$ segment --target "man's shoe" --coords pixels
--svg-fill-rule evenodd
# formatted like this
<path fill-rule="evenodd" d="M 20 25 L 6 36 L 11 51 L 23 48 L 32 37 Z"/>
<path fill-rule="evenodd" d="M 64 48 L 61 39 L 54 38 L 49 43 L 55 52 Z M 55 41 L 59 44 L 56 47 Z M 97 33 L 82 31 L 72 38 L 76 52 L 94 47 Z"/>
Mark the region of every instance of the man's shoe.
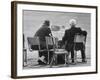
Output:
<path fill-rule="evenodd" d="M 74 60 L 72 60 L 72 64 L 76 64 Z"/>
<path fill-rule="evenodd" d="M 82 60 L 83 63 L 87 63 L 87 60 Z"/>

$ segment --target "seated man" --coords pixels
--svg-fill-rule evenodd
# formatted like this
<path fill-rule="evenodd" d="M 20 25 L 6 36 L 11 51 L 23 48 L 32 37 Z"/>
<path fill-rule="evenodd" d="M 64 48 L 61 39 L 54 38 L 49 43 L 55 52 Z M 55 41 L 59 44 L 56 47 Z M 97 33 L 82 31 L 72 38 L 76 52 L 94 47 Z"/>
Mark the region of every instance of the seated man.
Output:
<path fill-rule="evenodd" d="M 80 34 L 84 34 L 82 35 L 87 36 L 87 32 L 86 31 L 82 31 L 81 28 L 77 28 L 76 25 L 76 20 L 75 19 L 71 19 L 69 23 L 70 23 L 71 28 L 67 30 L 65 30 L 65 33 L 62 39 L 63 44 L 65 45 L 65 49 L 70 52 L 71 52 L 71 55 L 72 63 L 74 63 L 74 38 L 77 33 Z M 83 47 L 85 45 L 81 44 L 76 44 L 76 48 L 80 49 L 81 50 L 82 58 L 82 62 L 86 62 L 85 50 L 84 52 Z"/>
<path fill-rule="evenodd" d="M 40 46 L 41 50 L 47 49 L 46 48 L 46 42 L 45 37 L 50 37 L 51 31 L 49 27 L 50 25 L 50 21 L 49 20 L 45 20 L 43 24 L 40 28 L 39 30 L 38 28 L 38 30 L 35 34 L 34 36 L 37 37 L 39 37 L 40 42 Z M 49 52 L 45 51 L 40 52 L 39 50 L 39 56 L 40 58 L 38 62 L 40 63 L 38 64 L 46 64 L 48 61 L 48 53 Z M 50 58 L 52 56 L 52 52 L 50 52 Z M 53 48 L 53 46 L 49 46 L 49 48 Z M 33 49 L 37 47 L 33 46 L 32 49 L 33 47 Z M 42 59 L 43 59 L 43 60 L 42 61 Z"/>

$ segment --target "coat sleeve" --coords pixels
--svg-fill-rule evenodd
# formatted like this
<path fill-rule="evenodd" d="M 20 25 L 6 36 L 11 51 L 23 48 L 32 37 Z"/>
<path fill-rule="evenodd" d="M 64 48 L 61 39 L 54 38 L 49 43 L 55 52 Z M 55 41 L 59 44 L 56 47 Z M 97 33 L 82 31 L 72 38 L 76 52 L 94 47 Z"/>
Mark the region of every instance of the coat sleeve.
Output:
<path fill-rule="evenodd" d="M 86 31 L 82 31 L 82 34 L 85 36 L 87 36 L 87 32 Z"/>
<path fill-rule="evenodd" d="M 47 30 L 47 32 L 49 37 L 50 37 L 51 31 L 49 27 Z"/>
<path fill-rule="evenodd" d="M 80 29 L 82 28 L 78 28 L 77 32 L 85 36 L 87 36 L 87 32 L 82 30 Z"/>

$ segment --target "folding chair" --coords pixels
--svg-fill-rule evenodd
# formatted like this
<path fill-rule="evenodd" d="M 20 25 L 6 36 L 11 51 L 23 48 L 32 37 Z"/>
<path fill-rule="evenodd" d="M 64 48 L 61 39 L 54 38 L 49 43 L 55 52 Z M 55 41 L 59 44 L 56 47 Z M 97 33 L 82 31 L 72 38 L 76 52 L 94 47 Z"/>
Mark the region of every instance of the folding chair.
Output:
<path fill-rule="evenodd" d="M 39 37 L 35 37 L 31 38 L 33 37 L 29 37 L 27 38 L 28 42 L 29 49 L 30 51 L 37 50 L 40 52 L 47 51 L 44 49 L 42 50 L 40 46 L 40 42 Z M 36 46 L 36 49 L 32 49 L 31 46 Z M 46 63 L 45 60 L 41 60 L 45 63 Z"/>
<path fill-rule="evenodd" d="M 40 50 L 40 44 L 39 37 L 29 37 L 27 38 L 28 42 L 29 50 L 32 51 L 31 45 L 32 46 L 37 46 L 37 50 Z M 33 50 L 34 50 L 34 49 L 33 48 Z"/>
<path fill-rule="evenodd" d="M 25 38 L 23 33 L 23 65 L 24 67 L 27 63 L 27 49 L 25 47 Z"/>
<path fill-rule="evenodd" d="M 52 51 L 53 53 L 54 49 L 54 46 L 52 37 L 45 37 L 46 39 L 46 46 L 48 54 L 48 65 L 50 61 L 49 59 L 51 57 L 49 55 L 50 53 L 48 52 Z M 53 46 L 52 50 L 51 48 L 50 50 L 49 46 Z"/>
<path fill-rule="evenodd" d="M 75 44 L 79 43 L 82 43 L 84 47 L 83 48 L 84 52 L 85 50 L 85 46 L 86 40 L 86 36 L 81 34 L 76 34 L 74 38 L 74 59 L 76 64 L 77 62 L 77 51 L 81 49 L 77 49 L 77 45 Z"/>
<path fill-rule="evenodd" d="M 69 63 L 68 54 L 68 52 L 64 49 L 58 49 L 58 38 L 53 38 L 55 37 L 51 38 L 53 37 L 46 37 L 46 41 L 47 47 L 48 50 L 48 45 L 53 45 L 53 49 L 50 49 L 54 52 L 50 62 L 50 67 L 52 67 L 54 61 L 58 62 L 57 61 L 57 56 L 63 54 L 65 55 L 65 67 L 67 62 L 68 63 Z M 48 52 L 50 51 L 49 49 Z"/>
<path fill-rule="evenodd" d="M 24 67 L 26 63 L 27 65 L 27 49 L 24 48 L 23 51 L 23 65 Z"/>

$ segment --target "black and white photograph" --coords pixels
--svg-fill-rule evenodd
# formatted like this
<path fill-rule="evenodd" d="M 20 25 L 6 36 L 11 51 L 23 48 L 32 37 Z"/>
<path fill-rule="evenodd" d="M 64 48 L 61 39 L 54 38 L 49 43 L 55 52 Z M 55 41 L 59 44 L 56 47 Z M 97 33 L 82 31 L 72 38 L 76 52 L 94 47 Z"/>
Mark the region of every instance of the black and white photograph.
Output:
<path fill-rule="evenodd" d="M 12 54 L 13 58 L 11 58 L 15 61 L 12 61 L 14 67 L 13 69 L 13 73 L 15 73 L 16 77 L 23 77 L 28 76 L 32 77 L 45 76 L 49 76 L 60 75 L 79 74 L 83 74 L 96 73 L 97 71 L 97 32 L 96 34 L 97 26 L 97 16 L 96 11 L 97 13 L 97 7 L 95 6 L 89 6 L 73 5 L 55 4 L 43 3 L 19 2 L 15 2 L 15 6 L 14 4 L 12 5 L 16 7 L 11 9 L 15 9 L 15 13 L 13 12 L 14 17 L 12 22 L 16 24 L 15 26 L 13 23 L 12 30 L 14 31 L 12 37 L 13 43 L 13 47 L 15 47 Z"/>
<path fill-rule="evenodd" d="M 91 66 L 91 28 L 91 14 L 89 13 L 84 13 L 66 12 L 59 12 L 43 11 L 25 10 L 23 10 L 23 42 L 24 66 L 23 64 L 24 69 L 35 68 L 48 68 L 53 67 L 51 68 L 64 67 L 74 67 L 81 66 L 79 67 L 86 66 Z"/>

